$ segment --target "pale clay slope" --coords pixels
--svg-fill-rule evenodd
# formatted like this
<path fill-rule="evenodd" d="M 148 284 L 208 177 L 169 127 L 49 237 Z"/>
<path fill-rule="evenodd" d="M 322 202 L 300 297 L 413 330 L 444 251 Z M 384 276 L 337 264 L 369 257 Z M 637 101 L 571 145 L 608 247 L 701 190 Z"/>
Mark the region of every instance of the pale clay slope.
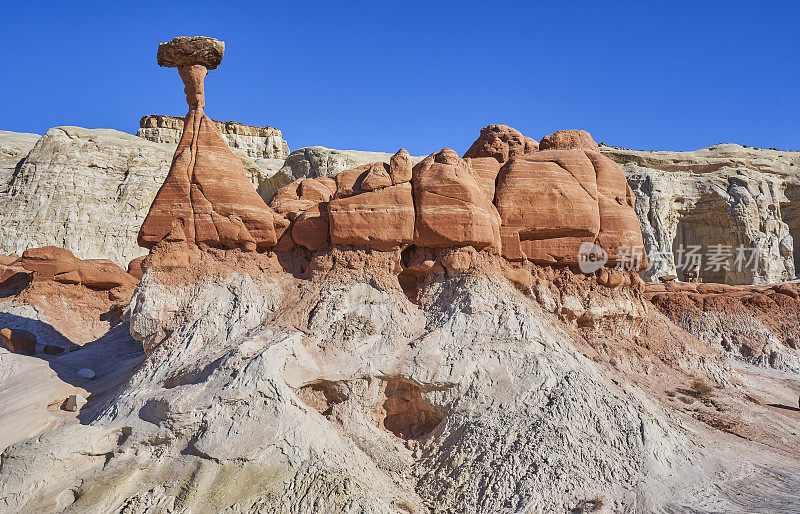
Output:
<path fill-rule="evenodd" d="M 607 512 L 646 512 L 739 511 L 752 504 L 788 513 L 796 502 L 800 473 L 759 449 L 711 440 L 687 428 L 642 393 L 578 353 L 572 340 L 538 304 L 491 277 L 469 275 L 433 282 L 418 308 L 397 289 L 365 275 L 317 277 L 299 287 L 289 275 L 207 277 L 187 285 L 163 284 L 149 271 L 132 300 L 131 331 L 147 348 L 159 345 L 147 362 L 119 332 L 74 354 L 98 371 L 97 382 L 77 424 L 18 441 L 4 453 L 0 477 L 0 510 L 149 512 L 154 511 L 306 512 L 547 512 L 571 510 L 581 500 L 603 495 Z M 435 413 L 437 424 L 426 438 L 405 441 L 385 430 L 398 406 L 410 406 L 405 418 L 420 420 Z M 635 317 L 642 308 L 624 294 L 614 302 Z M 54 361 L 59 375 L 78 363 Z M 596 316 L 615 315 L 598 304 Z M 403 387 L 420 394 L 403 396 Z M 1 427 L 14 420 L 0 416 Z"/>
<path fill-rule="evenodd" d="M 795 279 L 800 258 L 800 152 L 757 149 L 731 144 L 721 144 L 692 152 L 638 151 L 603 146 L 600 151 L 621 165 L 636 196 L 636 208 L 648 253 L 656 251 L 667 255 L 667 260 L 649 269 L 647 278 L 654 280 L 663 275 L 677 274 L 673 248 L 675 243 L 713 245 L 731 245 L 734 250 L 739 246 L 758 249 L 757 272 L 746 269 L 706 276 L 706 280 L 733 284 L 756 283 L 772 283 Z"/>
<path fill-rule="evenodd" d="M 141 511 L 152 509 L 207 511 L 228 507 L 234 512 L 266 511 L 277 512 L 379 512 L 426 511 L 426 506 L 449 512 L 550 511 L 573 507 L 578 501 L 602 494 L 618 509 L 645 511 L 679 500 L 686 480 L 700 480 L 689 468 L 705 458 L 667 418 L 666 413 L 639 392 L 619 388 L 582 355 L 542 309 L 507 286 L 485 277 L 467 276 L 432 284 L 420 308 L 408 302 L 398 289 L 384 289 L 363 281 L 315 280 L 297 292 L 288 276 L 208 278 L 186 286 L 164 286 L 149 271 L 132 301 L 131 332 L 147 346 L 162 344 L 134 374 L 130 382 L 110 393 L 96 395 L 81 415 L 85 425 L 73 425 L 14 444 L 4 453 L 0 479 L 0 510 Z M 389 399 L 409 383 L 422 392 L 406 416 L 435 413 L 443 418 L 427 439 L 406 442 L 380 427 Z M 302 402 L 300 388 L 313 385 L 326 416 Z M 286 318 L 296 320 L 298 329 L 280 328 Z"/>

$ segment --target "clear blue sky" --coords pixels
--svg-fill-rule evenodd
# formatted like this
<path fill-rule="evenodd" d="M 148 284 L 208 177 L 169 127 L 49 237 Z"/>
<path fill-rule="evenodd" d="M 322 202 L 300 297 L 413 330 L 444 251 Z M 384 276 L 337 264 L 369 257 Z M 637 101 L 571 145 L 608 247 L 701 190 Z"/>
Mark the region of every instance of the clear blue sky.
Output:
<path fill-rule="evenodd" d="M 207 78 L 207 112 L 212 118 L 279 127 L 291 149 L 312 145 L 381 151 L 405 147 L 413 154 L 424 154 L 449 146 L 463 153 L 486 123 L 506 123 L 536 139 L 561 128 L 587 128 L 598 141 L 630 148 L 689 150 L 723 142 L 800 150 L 800 2 L 487 2 L 286 2 L 135 2 L 115 4 L 95 2 L 7 2 L 2 9 L 3 78 L 0 87 L 0 129 L 41 133 L 56 125 L 113 128 L 134 133 L 143 114 L 186 114 L 178 72 L 155 65 L 157 44 L 179 35 L 210 35 L 227 41 L 223 64 Z"/>

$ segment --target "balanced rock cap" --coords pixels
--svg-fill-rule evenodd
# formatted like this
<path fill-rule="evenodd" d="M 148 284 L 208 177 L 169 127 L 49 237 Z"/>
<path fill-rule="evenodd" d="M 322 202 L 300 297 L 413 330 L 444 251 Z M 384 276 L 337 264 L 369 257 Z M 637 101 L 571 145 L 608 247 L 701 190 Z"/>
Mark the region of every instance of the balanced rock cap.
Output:
<path fill-rule="evenodd" d="M 201 36 L 180 36 L 159 45 L 157 56 L 157 63 L 164 67 L 180 67 L 194 65 L 201 65 L 211 70 L 216 69 L 221 63 L 224 53 L 225 46 L 224 42 L 211 37 Z"/>

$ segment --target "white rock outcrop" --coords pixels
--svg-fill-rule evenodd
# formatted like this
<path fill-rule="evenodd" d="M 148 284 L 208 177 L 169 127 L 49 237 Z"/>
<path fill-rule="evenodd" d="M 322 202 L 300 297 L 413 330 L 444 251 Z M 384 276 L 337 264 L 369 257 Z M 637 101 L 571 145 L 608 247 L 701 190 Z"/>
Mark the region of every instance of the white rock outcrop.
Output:
<path fill-rule="evenodd" d="M 8 197 L 8 192 L 9 184 L 14 174 L 19 168 L 23 160 L 41 136 L 37 134 L 25 133 L 19 133 L 0 130 L 0 212 L 3 211 L 5 201 Z"/>
<path fill-rule="evenodd" d="M 289 148 L 279 129 L 267 126 L 266 127 L 250 126 L 230 121 L 214 121 L 230 147 L 252 158 L 267 159 L 285 159 L 289 154 Z M 178 145 L 182 134 L 184 121 L 182 117 L 159 115 L 150 115 L 142 117 L 137 135 L 150 141 Z"/>
<path fill-rule="evenodd" d="M 0 254 L 20 254 L 28 248 L 52 245 L 68 249 L 80 258 L 107 258 L 125 268 L 131 259 L 146 254 L 146 250 L 138 246 L 136 240 L 139 229 L 169 169 L 176 145 L 151 142 L 133 135 L 109 129 L 86 129 L 78 127 L 54 127 L 40 138 L 31 134 L 0 133 L 0 210 Z M 277 163 L 269 159 L 254 160 L 242 153 L 238 153 L 255 188 L 272 197 L 269 179 L 277 172 Z"/>
<path fill-rule="evenodd" d="M 704 256 L 701 274 L 704 281 L 733 284 L 772 283 L 794 279 L 800 270 L 800 152 L 757 149 L 731 144 L 722 144 L 691 152 L 640 151 L 601 146 L 601 152 L 621 165 L 636 196 L 636 207 L 648 255 L 660 254 L 661 259 L 651 259 L 652 266 L 646 273 L 650 281 L 664 275 L 683 275 L 675 264 L 688 264 L 686 257 L 681 259 L 678 248 L 700 245 Z M 731 263 L 727 271 L 710 261 L 712 254 L 722 255 L 717 249 L 730 254 L 721 256 Z M 735 260 L 740 254 L 743 266 L 739 266 Z"/>

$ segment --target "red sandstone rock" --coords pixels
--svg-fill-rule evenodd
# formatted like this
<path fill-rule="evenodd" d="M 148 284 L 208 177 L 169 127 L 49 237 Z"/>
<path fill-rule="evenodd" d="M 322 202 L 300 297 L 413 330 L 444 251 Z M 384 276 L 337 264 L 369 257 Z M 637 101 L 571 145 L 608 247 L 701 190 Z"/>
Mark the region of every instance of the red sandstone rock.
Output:
<path fill-rule="evenodd" d="M 479 185 L 474 170 L 451 149 L 444 149 L 427 157 L 413 168 L 413 182 L 416 213 L 416 218 L 414 234 L 414 245 L 427 247 L 472 246 L 479 249 L 491 246 L 500 249 L 500 218 L 496 209 Z"/>
<path fill-rule="evenodd" d="M 525 136 L 516 130 L 508 126 L 495 124 L 482 128 L 478 139 L 471 146 L 464 155 L 464 159 L 470 163 L 475 171 L 480 184 L 490 201 L 494 201 L 496 180 L 502 164 L 512 157 L 537 151 L 539 147 L 538 143 L 531 138 Z"/>
<path fill-rule="evenodd" d="M 70 251 L 53 246 L 44 246 L 46 247 L 28 249 L 24 252 L 19 262 L 22 267 L 30 271 L 35 272 L 35 278 L 39 280 L 51 280 L 62 281 L 77 273 L 78 260 Z M 78 284 L 81 278 L 77 276 Z"/>
<path fill-rule="evenodd" d="M 576 265 L 578 249 L 583 241 L 593 241 L 599 232 L 600 224 L 596 181 L 594 167 L 582 150 L 563 151 L 541 151 L 513 158 L 503 166 L 498 177 L 496 204 L 501 217 L 503 226 L 516 231 L 521 242 L 520 248 L 506 246 L 502 251 L 512 259 L 518 259 L 521 253 L 526 254 L 527 258 L 540 264 Z"/>
<path fill-rule="evenodd" d="M 0 266 L 8 266 L 12 265 L 18 261 L 20 256 L 13 254 L 10 255 L 0 255 Z"/>
<path fill-rule="evenodd" d="M 525 136 L 515 129 L 506 125 L 492 124 L 481 129 L 479 137 L 464 154 L 464 158 L 494 157 L 500 163 L 504 163 L 512 157 L 538 151 L 539 145 L 534 139 Z"/>
<path fill-rule="evenodd" d="M 327 202 L 332 198 L 335 191 L 335 181 L 329 177 L 310 178 L 299 179 L 279 189 L 270 201 L 270 207 L 280 214 L 285 215 L 291 219 L 295 219 L 306 210 L 321 202 Z"/>
<path fill-rule="evenodd" d="M 363 193 L 367 191 L 362 186 L 362 182 L 367 176 L 373 166 L 382 166 L 384 163 L 373 163 L 362 165 L 352 169 L 341 172 L 334 177 L 337 185 L 337 189 L 334 198 L 339 199 L 344 198 Z"/>
<path fill-rule="evenodd" d="M 405 149 L 401 149 L 392 156 L 389 163 L 378 162 L 367 164 L 342 172 L 335 176 L 337 188 L 334 198 L 338 199 L 345 198 L 358 194 L 410 181 L 412 173 L 412 164 L 411 157 Z"/>
<path fill-rule="evenodd" d="M 224 44 L 212 38 L 177 38 L 159 48 L 159 65 L 177 66 L 184 85 L 190 110 L 184 120 L 184 130 L 169 172 L 140 230 L 138 240 L 140 246 L 150 248 L 167 238 L 182 239 L 202 247 L 237 248 L 247 251 L 269 248 L 276 244 L 275 213 L 266 205 L 247 179 L 240 159 L 234 155 L 223 139 L 215 123 L 204 114 L 203 108 L 205 104 L 203 82 L 208 68 L 216 67 L 221 60 Z M 182 236 L 176 233 L 180 230 L 184 231 Z"/>
<path fill-rule="evenodd" d="M 370 164 L 366 173 L 361 180 L 360 186 L 363 191 L 371 191 L 392 185 L 392 179 L 389 173 L 389 166 L 383 163 L 379 162 Z"/>
<path fill-rule="evenodd" d="M 203 36 L 181 36 L 159 45 L 157 56 L 157 61 L 160 66 L 169 67 L 180 67 L 192 65 L 202 65 L 209 69 L 215 69 L 219 66 L 224 55 L 225 43 L 214 38 Z"/>
<path fill-rule="evenodd" d="M 67 250 L 52 246 L 29 249 L 25 251 L 19 261 L 22 268 L 32 273 L 35 281 L 53 281 L 66 284 L 83 285 L 92 289 L 105 290 L 121 287 L 134 287 L 138 281 L 135 277 L 126 272 L 111 261 L 103 259 L 80 260 Z"/>
<path fill-rule="evenodd" d="M 118 287 L 135 287 L 138 281 L 135 277 L 125 271 L 110 260 L 100 259 L 92 259 L 88 260 L 79 261 L 77 270 L 80 277 L 80 283 L 85 286 L 94 289 L 104 290 L 111 289 Z"/>
<path fill-rule="evenodd" d="M 498 176 L 496 196 L 496 204 L 503 223 L 503 255 L 510 260 L 528 259 L 539 264 L 574 266 L 578 264 L 578 251 L 582 243 L 591 242 L 602 246 L 609 255 L 608 266 L 622 265 L 627 268 L 639 270 L 647 266 L 639 223 L 634 210 L 634 199 L 623 173 L 617 164 L 592 150 L 571 149 L 567 150 L 545 150 L 513 158 L 503 166 Z M 517 247 L 516 236 L 520 241 Z"/>
<path fill-rule="evenodd" d="M 583 130 L 560 130 L 550 135 L 546 136 L 539 141 L 539 150 L 558 149 L 581 149 L 598 150 L 598 145 L 587 131 Z"/>
<path fill-rule="evenodd" d="M 328 202 L 320 202 L 306 210 L 293 223 L 291 232 L 292 238 L 296 244 L 304 247 L 310 250 L 315 251 L 329 241 L 329 227 Z"/>
<path fill-rule="evenodd" d="M 191 110 L 185 120 L 185 130 L 166 179 L 158 193 L 139 233 L 139 245 L 150 249 L 174 230 L 176 221 L 180 221 L 186 240 L 211 247 L 241 248 L 247 251 L 274 246 L 277 240 L 274 224 L 275 215 L 256 192 L 246 177 L 241 161 L 230 151 L 214 123 L 199 110 Z"/>
<path fill-rule="evenodd" d="M 147 256 L 143 256 L 132 259 L 129 263 L 128 266 L 128 273 L 132 276 L 138 280 L 142 279 L 144 272 L 144 260 Z"/>
<path fill-rule="evenodd" d="M 35 354 L 36 344 L 37 341 L 35 335 L 25 330 L 5 328 L 0 331 L 0 339 L 3 347 L 12 352 L 17 353 L 22 353 L 30 355 Z"/>
<path fill-rule="evenodd" d="M 593 163 L 596 176 L 600 222 L 600 230 L 596 243 L 605 249 L 609 256 L 608 267 L 620 264 L 624 267 L 631 265 L 637 270 L 646 268 L 648 264 L 642 238 L 641 226 L 634 210 L 635 202 L 634 195 L 619 165 L 598 152 L 585 150 L 586 155 Z"/>
<path fill-rule="evenodd" d="M 18 277 L 30 276 L 32 273 L 16 263 L 9 265 L 4 265 L 0 264 L 0 285 L 4 285 L 8 281 L 10 281 Z"/>
<path fill-rule="evenodd" d="M 372 249 L 383 250 L 392 250 L 411 243 L 414 236 L 414 204 L 411 183 L 403 183 L 377 190 L 343 198 L 333 199 L 328 206 L 330 221 L 330 235 L 332 244 L 365 246 Z"/>
<path fill-rule="evenodd" d="M 390 158 L 389 169 L 388 171 L 393 185 L 411 181 L 412 177 L 412 169 L 413 167 L 411 158 L 409 154 L 406 150 L 401 148 L 399 151 Z"/>

